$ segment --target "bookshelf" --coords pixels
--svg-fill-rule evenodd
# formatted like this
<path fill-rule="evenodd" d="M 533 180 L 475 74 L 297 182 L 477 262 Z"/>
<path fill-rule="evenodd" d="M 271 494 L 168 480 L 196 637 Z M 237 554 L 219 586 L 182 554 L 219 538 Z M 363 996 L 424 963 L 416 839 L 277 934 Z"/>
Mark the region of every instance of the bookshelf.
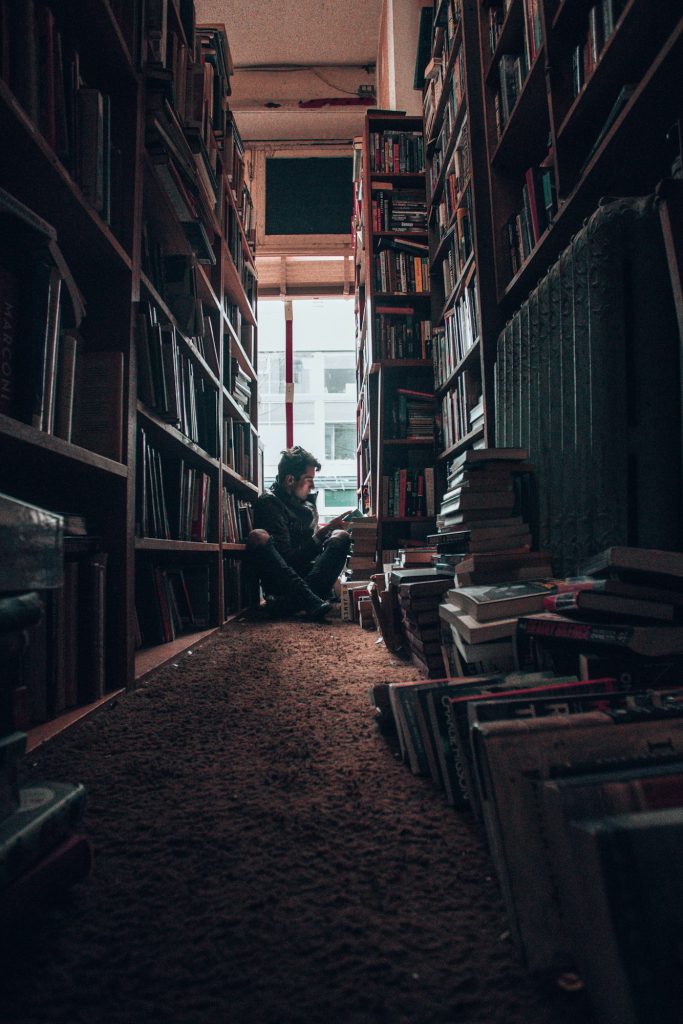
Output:
<path fill-rule="evenodd" d="M 671 132 L 682 117 L 677 81 L 683 44 L 680 5 L 671 1 L 652 6 L 643 0 L 578 0 L 507 0 L 479 5 L 486 140 L 491 183 L 491 221 L 493 234 L 497 301 L 506 316 L 515 310 L 604 196 L 648 194 L 669 174 L 676 154 Z"/>
<path fill-rule="evenodd" d="M 494 304 L 506 325 L 496 342 L 496 442 L 526 448 L 538 468 L 539 544 L 551 553 L 554 573 L 571 575 L 585 559 L 603 547 L 621 543 L 674 550 L 680 547 L 680 315 L 676 324 L 674 305 L 680 292 L 680 221 L 676 214 L 681 176 L 681 104 L 678 80 L 683 50 L 681 4 L 667 2 L 653 6 L 641 0 L 509 0 L 478 5 L 495 284 Z M 596 458 L 597 438 L 626 438 Z M 622 226 L 610 234 L 606 226 L 612 216 Z M 636 239 L 636 229 L 647 222 L 651 230 Z"/>
<path fill-rule="evenodd" d="M 489 224 L 490 193 L 482 113 L 483 102 L 479 47 L 479 19 L 477 6 L 464 0 L 439 0 L 434 9 L 431 59 L 426 70 L 423 98 L 424 103 L 432 297 L 433 347 L 436 392 L 441 418 L 440 448 L 437 461 L 441 486 L 448 460 L 470 447 L 491 444 L 493 417 L 493 367 L 496 337 L 500 324 L 496 302 Z"/>
<path fill-rule="evenodd" d="M 250 503 L 258 492 L 257 351 L 257 297 L 251 200 L 244 173 L 244 148 L 228 104 L 232 66 L 227 33 L 222 25 L 196 25 L 193 3 L 168 0 L 150 6 L 83 0 L 69 6 L 27 3 L 1 6 L 0 121 L 4 139 L 0 161 L 0 298 L 8 352 L 0 382 L 0 492 L 65 515 L 65 586 L 46 599 L 47 636 L 32 646 L 67 679 L 67 693 L 54 696 L 51 679 L 38 675 L 30 684 L 43 688 L 42 712 L 25 723 L 50 734 L 203 638 L 240 610 L 250 597 L 241 569 L 244 537 L 250 526 Z M 83 652 L 87 608 L 95 638 L 86 663 Z"/>
<path fill-rule="evenodd" d="M 423 135 L 421 117 L 409 117 L 399 113 L 368 111 L 363 138 L 356 141 L 354 231 L 358 400 L 357 421 L 358 480 L 363 511 L 378 518 L 378 552 L 394 550 L 407 538 L 422 538 L 434 524 L 434 409 Z"/>

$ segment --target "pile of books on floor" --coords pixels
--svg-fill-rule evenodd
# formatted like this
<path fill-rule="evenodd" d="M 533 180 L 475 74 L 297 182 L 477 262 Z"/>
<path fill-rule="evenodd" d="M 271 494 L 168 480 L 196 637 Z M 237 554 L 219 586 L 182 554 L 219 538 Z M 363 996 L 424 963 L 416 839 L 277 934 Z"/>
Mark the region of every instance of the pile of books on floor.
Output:
<path fill-rule="evenodd" d="M 527 596 L 541 608 L 510 617 L 515 623 L 522 670 L 377 685 L 372 689 L 377 721 L 385 734 L 394 729 L 401 756 L 415 774 L 429 776 L 451 806 L 472 814 L 485 832 L 508 913 L 511 935 L 528 970 L 571 987 L 584 987 L 597 1021 L 610 1023 L 680 1021 L 683 981 L 678 965 L 683 891 L 683 662 L 683 553 L 612 547 L 582 567 L 583 576 L 548 583 L 546 592 Z M 469 595 L 470 607 L 480 608 L 480 626 L 505 619 L 487 618 L 486 604 Z M 565 670 L 569 662 L 583 673 Z"/>
<path fill-rule="evenodd" d="M 377 536 L 378 530 L 376 517 L 358 516 L 350 520 L 348 527 L 352 537 L 352 546 L 344 572 L 344 579 L 367 581 L 370 575 L 377 570 Z"/>
<path fill-rule="evenodd" d="M 541 611 L 523 613 L 518 622 L 520 656 L 531 663 L 561 671 L 566 669 L 588 675 L 602 674 L 605 668 L 636 685 L 676 685 L 683 680 L 683 553 L 631 547 L 612 547 L 600 553 L 582 566 L 583 575 L 557 584 L 555 593 L 545 596 Z"/>
<path fill-rule="evenodd" d="M 475 675 L 488 672 L 513 671 L 518 665 L 516 637 L 518 620 L 522 614 L 543 611 L 545 598 L 557 592 L 559 582 L 548 579 L 455 588 L 448 589 L 439 608 L 445 659 L 450 675 Z"/>
<path fill-rule="evenodd" d="M 442 676 L 444 669 L 441 652 L 439 606 L 444 593 L 451 585 L 450 579 L 436 576 L 432 578 L 408 580 L 399 575 L 397 582 L 399 606 L 406 651 L 417 668 L 427 676 Z"/>
<path fill-rule="evenodd" d="M 393 561 L 393 566 L 397 568 L 419 568 L 424 566 L 429 567 L 433 567 L 435 555 L 437 554 L 437 548 L 435 544 L 424 541 L 403 547 L 398 548 Z"/>
<path fill-rule="evenodd" d="M 532 579 L 552 575 L 550 556 L 544 552 L 532 551 L 532 533 L 529 521 L 533 504 L 534 471 L 525 449 L 499 448 L 485 448 L 466 451 L 449 463 L 447 485 L 436 521 L 438 533 L 427 538 L 437 547 L 436 565 L 452 565 L 457 585 L 466 585 Z"/>

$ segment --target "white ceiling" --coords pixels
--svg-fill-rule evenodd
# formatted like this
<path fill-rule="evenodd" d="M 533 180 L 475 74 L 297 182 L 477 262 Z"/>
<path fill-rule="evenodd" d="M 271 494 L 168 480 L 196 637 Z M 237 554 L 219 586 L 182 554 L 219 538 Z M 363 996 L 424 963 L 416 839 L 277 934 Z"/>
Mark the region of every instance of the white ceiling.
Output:
<path fill-rule="evenodd" d="M 296 140 L 348 140 L 361 133 L 365 108 L 357 105 L 325 105 L 317 109 L 300 109 L 300 101 L 356 98 L 360 84 L 373 86 L 381 6 L 381 0 L 196 0 L 197 22 L 224 23 L 235 68 L 230 104 L 245 141 Z M 279 104 L 269 109 L 265 104 Z"/>

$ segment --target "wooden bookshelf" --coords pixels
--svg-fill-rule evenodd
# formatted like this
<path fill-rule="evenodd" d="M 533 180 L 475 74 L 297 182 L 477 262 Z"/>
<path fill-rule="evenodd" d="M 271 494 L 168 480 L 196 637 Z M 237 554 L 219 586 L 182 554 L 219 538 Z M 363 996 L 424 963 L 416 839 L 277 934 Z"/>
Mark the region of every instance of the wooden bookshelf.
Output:
<path fill-rule="evenodd" d="M 506 318 L 513 313 L 604 196 L 648 194 L 669 174 L 673 155 L 668 133 L 682 115 L 677 84 L 683 49 L 680 5 L 672 1 L 652 6 L 643 0 L 605 0 L 598 3 L 549 0 L 503 0 L 479 4 L 481 56 L 484 79 L 484 111 L 491 189 L 491 218 L 496 280 L 496 300 Z M 510 93 L 505 104 L 501 99 L 506 59 L 510 69 Z M 491 47 L 492 23 L 501 25 L 495 47 Z"/>
<path fill-rule="evenodd" d="M 396 548 L 402 539 L 423 536 L 433 527 L 433 515 L 427 515 L 427 489 L 433 486 L 434 449 L 433 422 L 434 405 L 400 393 L 405 388 L 433 396 L 433 383 L 424 164 L 423 118 L 367 112 L 363 137 L 357 143 L 354 238 L 355 242 L 357 367 L 359 401 L 357 413 L 357 456 L 362 508 L 378 520 L 378 551 Z M 412 501 L 417 514 L 399 516 L 399 506 L 403 509 Z M 393 159 L 410 161 L 397 173 Z M 411 426 L 414 417 L 420 418 L 419 436 Z"/>
<path fill-rule="evenodd" d="M 482 338 L 485 365 L 495 358 L 496 410 L 487 441 L 528 450 L 537 470 L 539 538 L 552 555 L 554 574 L 572 575 L 597 548 L 624 543 L 675 550 L 680 546 L 681 457 L 679 357 L 683 328 L 670 302 L 680 289 L 681 226 L 669 220 L 667 195 L 675 196 L 681 179 L 681 63 L 683 56 L 683 20 L 680 3 L 670 0 L 655 5 L 637 0 L 478 0 L 486 164 L 490 188 L 489 221 L 476 234 L 489 232 L 496 278 L 491 306 L 504 326 L 494 338 Z M 640 209 L 651 230 L 647 242 L 630 238 L 629 230 Z M 625 444 L 602 447 L 597 437 L 625 437 Z M 610 233 L 606 226 L 612 215 L 621 228 Z M 596 490 L 581 491 L 586 481 L 596 481 Z M 652 310 L 662 319 L 655 331 Z M 609 319 L 599 318 L 609 303 Z M 618 340 L 607 356 L 610 339 Z"/>
<path fill-rule="evenodd" d="M 98 707 L 153 669 L 216 630 L 251 599 L 240 571 L 252 500 L 258 494 L 257 285 L 251 237 L 252 204 L 245 181 L 244 150 L 229 107 L 208 95 L 203 60 L 212 63 L 217 90 L 227 97 L 232 66 L 227 35 L 221 27 L 197 25 L 193 5 L 166 0 L 154 7 L 97 0 L 82 0 L 66 9 L 41 5 L 40 21 L 13 14 L 3 26 L 9 43 L 0 62 L 0 125 L 4 139 L 0 161 L 0 302 L 17 301 L 13 359 L 0 402 L 0 490 L 24 501 L 82 518 L 90 540 L 71 555 L 70 584 L 46 598 L 48 620 L 65 616 L 81 643 L 82 609 L 92 603 L 96 578 L 102 590 L 93 656 L 100 661 L 90 686 L 81 652 L 66 695 L 48 693 L 42 719 L 33 721 L 36 743 Z M 63 642 L 45 658 L 63 658 Z"/>
<path fill-rule="evenodd" d="M 443 471 L 448 459 L 469 447 L 490 443 L 494 415 L 492 377 L 496 335 L 500 324 L 495 302 L 495 285 L 489 229 L 490 206 L 489 173 L 482 112 L 483 92 L 479 37 L 479 10 L 470 0 L 443 0 L 434 6 L 432 58 L 435 74 L 424 83 L 424 114 L 430 125 L 426 173 L 428 185 L 432 300 L 433 342 L 436 393 L 441 422 L 441 435 L 437 460 L 439 493 L 444 487 Z M 515 32 L 514 17 L 507 19 L 503 39 Z"/>

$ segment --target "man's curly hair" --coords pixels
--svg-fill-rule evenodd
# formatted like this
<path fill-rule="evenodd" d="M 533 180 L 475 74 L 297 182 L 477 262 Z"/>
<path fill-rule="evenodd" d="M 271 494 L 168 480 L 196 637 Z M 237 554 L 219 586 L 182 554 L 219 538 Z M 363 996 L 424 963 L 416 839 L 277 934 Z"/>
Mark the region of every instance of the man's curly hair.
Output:
<path fill-rule="evenodd" d="M 282 483 L 288 475 L 291 475 L 297 480 L 306 473 L 307 467 L 314 466 L 316 470 L 321 470 L 321 465 L 313 454 L 309 452 L 301 446 L 296 445 L 281 452 L 281 458 L 278 465 L 277 481 Z"/>

